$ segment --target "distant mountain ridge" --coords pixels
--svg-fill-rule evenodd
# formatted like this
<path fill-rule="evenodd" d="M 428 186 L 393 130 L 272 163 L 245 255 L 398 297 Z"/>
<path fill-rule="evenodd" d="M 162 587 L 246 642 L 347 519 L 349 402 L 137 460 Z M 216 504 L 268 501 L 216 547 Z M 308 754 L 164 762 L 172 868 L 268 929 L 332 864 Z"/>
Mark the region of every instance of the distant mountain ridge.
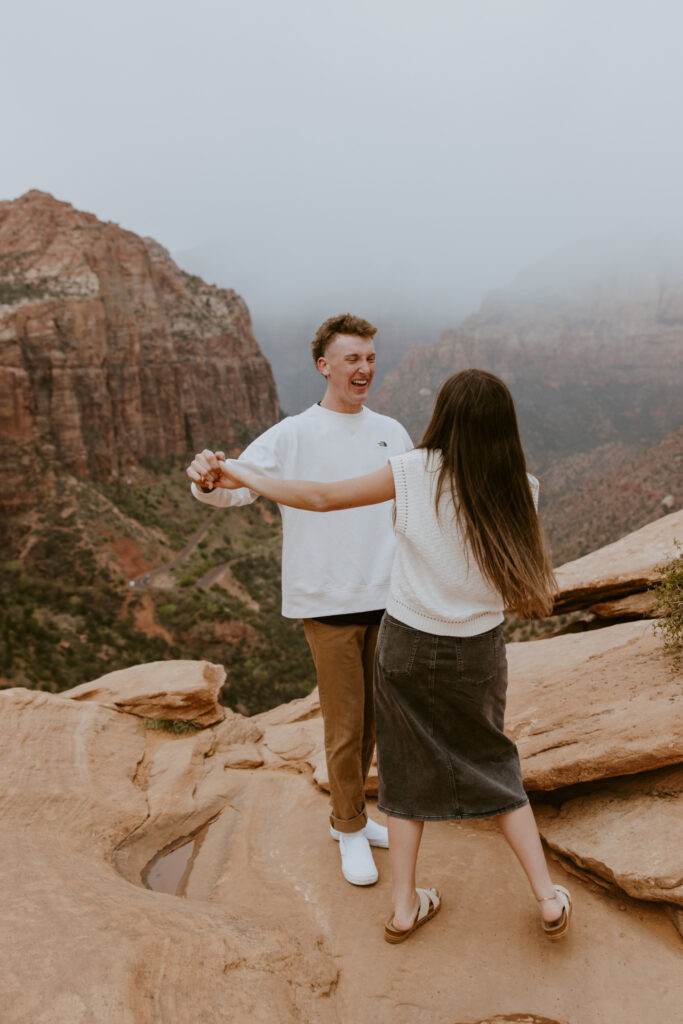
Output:
<path fill-rule="evenodd" d="M 236 443 L 278 419 L 278 400 L 271 368 L 254 339 L 248 309 L 235 291 L 213 287 L 179 269 L 161 245 L 73 208 L 43 192 L 31 191 L 16 200 L 0 202 L 0 460 L 4 472 L 3 504 L 6 509 L 30 503 L 35 492 L 25 482 L 40 473 L 45 483 L 58 469 L 103 480 L 115 480 L 141 465 L 154 466 L 181 459 L 190 451 L 209 442 Z"/>
<path fill-rule="evenodd" d="M 429 419 L 439 386 L 450 374 L 470 367 L 486 369 L 505 379 L 515 398 L 523 441 L 533 469 L 543 471 L 555 460 L 613 442 L 653 443 L 679 426 L 681 417 L 680 392 L 683 381 L 680 354 L 683 338 L 683 327 L 662 329 L 661 336 L 608 338 L 565 330 L 547 334 L 547 342 L 519 340 L 519 333 L 499 324 L 489 328 L 470 321 L 458 331 L 444 332 L 435 345 L 413 347 L 381 383 L 368 404 L 378 412 L 399 416 L 415 440 L 419 439 Z"/>
<path fill-rule="evenodd" d="M 560 265 L 535 284 L 532 272 L 522 275 L 514 287 L 491 295 L 457 330 L 443 332 L 435 346 L 414 346 L 382 382 L 368 403 L 374 410 L 399 417 L 417 442 L 430 417 L 438 387 L 451 373 L 470 367 L 486 369 L 505 379 L 515 398 L 522 437 L 530 468 L 541 476 L 551 539 L 557 548 L 556 564 L 610 541 L 680 504 L 683 494 L 683 471 L 680 458 L 674 458 L 683 440 L 678 430 L 683 420 L 683 276 L 658 267 L 646 273 L 634 260 L 627 271 L 599 276 L 568 276 L 563 288 Z M 633 468 L 635 493 L 608 494 L 600 479 L 615 479 L 620 465 Z M 660 508 L 661 499 L 673 495 L 674 506 Z M 648 451 L 652 451 L 653 472 L 647 471 Z"/>

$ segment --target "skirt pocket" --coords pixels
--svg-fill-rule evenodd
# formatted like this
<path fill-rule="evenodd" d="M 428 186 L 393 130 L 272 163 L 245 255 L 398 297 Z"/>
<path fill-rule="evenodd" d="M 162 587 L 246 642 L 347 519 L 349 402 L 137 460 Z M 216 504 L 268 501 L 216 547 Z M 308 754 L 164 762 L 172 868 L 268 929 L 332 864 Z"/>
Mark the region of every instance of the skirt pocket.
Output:
<path fill-rule="evenodd" d="M 499 626 L 475 637 L 469 637 L 459 643 L 457 648 L 458 680 L 465 688 L 478 688 L 499 674 L 502 661 L 504 664 L 505 654 L 504 644 L 501 652 L 499 642 L 502 638 L 502 631 Z"/>
<path fill-rule="evenodd" d="M 420 640 L 420 633 L 385 614 L 377 647 L 377 656 L 382 672 L 389 676 L 393 677 L 410 674 L 413 669 L 416 655 Z"/>

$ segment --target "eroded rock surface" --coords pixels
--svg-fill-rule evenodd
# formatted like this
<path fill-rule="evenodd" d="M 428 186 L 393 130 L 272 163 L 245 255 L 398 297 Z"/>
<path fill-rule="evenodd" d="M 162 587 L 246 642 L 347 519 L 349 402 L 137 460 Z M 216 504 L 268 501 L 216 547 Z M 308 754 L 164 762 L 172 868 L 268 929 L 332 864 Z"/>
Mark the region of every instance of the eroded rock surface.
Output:
<path fill-rule="evenodd" d="M 222 666 L 203 661 L 178 660 L 147 663 L 112 672 L 100 678 L 65 691 L 64 695 L 72 700 L 89 701 L 143 717 L 193 723 L 198 726 L 206 726 L 222 721 L 226 711 L 218 702 L 226 674 Z"/>
<path fill-rule="evenodd" d="M 180 1021 L 222 1024 L 228 1007 L 231 1021 L 337 1022 L 338 1018 L 329 997 L 337 984 L 339 969 L 313 919 L 307 928 L 292 929 L 287 919 L 274 919 L 255 930 L 250 914 L 238 913 L 230 903 L 184 901 L 133 885 L 114 866 L 119 856 L 124 862 L 136 835 L 142 845 L 158 821 L 157 841 L 207 819 L 228 802 L 234 782 L 219 758 L 210 760 L 210 731 L 180 738 L 147 731 L 140 719 L 95 705 L 19 689 L 0 694 L 3 728 L 0 854 L 3 905 L 1 1009 L 2 1024 L 89 1024 L 90 1020 L 123 1024 L 176 1024 Z M 148 739 L 155 745 L 145 758 Z"/>
<path fill-rule="evenodd" d="M 84 700 L 17 689 L 0 693 L 0 716 L 6 732 L 0 752 L 3 787 L 0 791 L 3 924 L 0 943 L 4 977 L 0 986 L 3 1024 L 89 1024 L 90 1020 L 132 1024 L 222 1023 L 327 1024 L 372 1020 L 381 1024 L 524 1021 L 623 1024 L 626 1005 L 633 1020 L 674 1020 L 681 999 L 680 950 L 674 927 L 646 904 L 626 917 L 610 896 L 594 892 L 553 865 L 553 876 L 573 889 L 575 908 L 573 931 L 560 948 L 545 941 L 525 880 L 494 823 L 438 823 L 426 827 L 418 883 L 439 885 L 445 902 L 438 918 L 402 948 L 385 944 L 381 932 L 390 904 L 388 852 L 375 851 L 381 882 L 371 888 L 350 887 L 340 875 L 338 848 L 327 832 L 327 798 L 312 781 L 298 727 L 320 728 L 315 695 L 249 721 L 236 714 L 202 731 L 176 736 L 145 728 L 141 718 Z M 181 898 L 145 889 L 143 880 L 149 859 L 202 831 Z M 258 768 L 236 770 L 229 765 L 239 747 L 266 753 L 269 730 L 279 748 Z"/>
<path fill-rule="evenodd" d="M 652 620 L 623 623 L 595 631 L 508 645 L 509 681 L 506 729 L 518 744 L 526 787 L 530 790 L 550 790 L 588 780 L 641 772 L 683 761 L 683 690 L 679 677 L 672 672 L 672 660 L 654 631 Z"/>
<path fill-rule="evenodd" d="M 655 592 L 650 590 L 635 593 L 616 600 L 601 602 L 590 606 L 588 611 L 600 619 L 609 620 L 626 620 L 631 619 L 636 620 L 644 618 L 656 618 L 660 613 L 657 609 L 657 597 Z"/>
<path fill-rule="evenodd" d="M 661 578 L 661 570 L 676 554 L 674 539 L 683 537 L 683 509 L 652 522 L 615 542 L 560 567 L 556 572 L 559 588 L 559 594 L 555 604 L 556 613 L 582 608 L 601 602 L 614 601 L 630 594 L 645 591 L 649 584 Z"/>
<path fill-rule="evenodd" d="M 540 830 L 550 846 L 577 863 L 580 867 L 617 885 L 632 897 L 683 905 L 683 766 L 678 766 L 634 778 L 614 779 L 602 783 L 596 791 L 567 800 L 558 808 L 540 807 L 535 811 Z"/>

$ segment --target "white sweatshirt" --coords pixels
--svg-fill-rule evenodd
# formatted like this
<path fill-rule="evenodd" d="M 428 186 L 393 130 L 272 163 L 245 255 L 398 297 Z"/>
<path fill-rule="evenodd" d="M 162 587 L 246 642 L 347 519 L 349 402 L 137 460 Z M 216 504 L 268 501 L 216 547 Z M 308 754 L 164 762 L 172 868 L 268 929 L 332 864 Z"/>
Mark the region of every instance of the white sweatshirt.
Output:
<path fill-rule="evenodd" d="M 311 512 L 280 506 L 283 525 L 282 575 L 282 613 L 285 617 L 310 618 L 385 608 L 395 547 L 392 519 L 392 501 L 377 505 L 324 513 Z M 298 415 L 286 418 L 255 439 L 239 457 L 239 461 L 262 475 L 279 478 L 330 482 L 369 473 L 384 467 L 390 457 L 413 448 L 407 431 L 395 420 L 364 408 L 357 414 L 337 413 L 315 404 Z M 240 506 L 253 502 L 258 495 L 246 488 L 231 490 L 220 488 L 205 494 L 192 484 L 192 493 L 198 500 L 216 507 Z"/>
<path fill-rule="evenodd" d="M 505 619 L 502 595 L 484 579 L 472 552 L 463 540 L 457 527 L 450 491 L 447 486 L 440 497 L 438 517 L 435 506 L 436 484 L 441 463 L 439 454 L 429 458 L 430 453 L 423 448 L 390 459 L 396 487 L 396 521 L 397 549 L 386 610 L 395 619 L 421 631 L 443 636 L 474 636 L 494 628 Z M 539 486 L 535 477 L 528 474 L 534 501 L 537 507 Z"/>

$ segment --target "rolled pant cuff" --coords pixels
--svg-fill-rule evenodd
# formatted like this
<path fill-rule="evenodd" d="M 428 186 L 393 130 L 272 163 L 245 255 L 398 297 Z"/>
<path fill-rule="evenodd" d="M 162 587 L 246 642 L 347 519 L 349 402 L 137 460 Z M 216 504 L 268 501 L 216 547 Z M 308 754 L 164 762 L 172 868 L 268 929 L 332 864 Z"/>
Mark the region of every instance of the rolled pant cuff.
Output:
<path fill-rule="evenodd" d="M 332 813 L 330 816 L 330 822 L 333 828 L 342 833 L 353 833 L 359 831 L 364 828 L 367 823 L 367 813 L 365 810 L 351 819 L 342 819 L 336 818 Z"/>

